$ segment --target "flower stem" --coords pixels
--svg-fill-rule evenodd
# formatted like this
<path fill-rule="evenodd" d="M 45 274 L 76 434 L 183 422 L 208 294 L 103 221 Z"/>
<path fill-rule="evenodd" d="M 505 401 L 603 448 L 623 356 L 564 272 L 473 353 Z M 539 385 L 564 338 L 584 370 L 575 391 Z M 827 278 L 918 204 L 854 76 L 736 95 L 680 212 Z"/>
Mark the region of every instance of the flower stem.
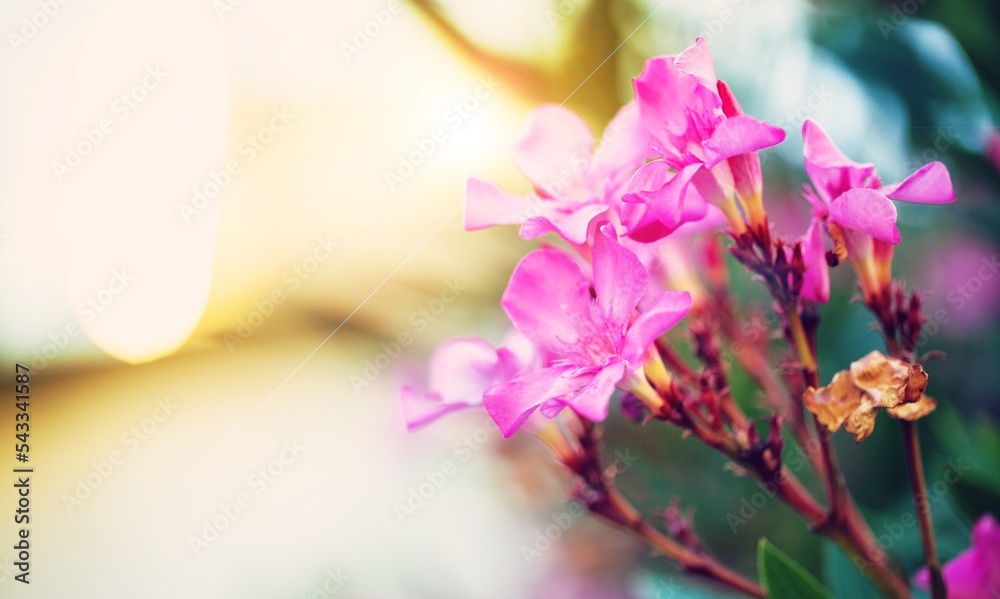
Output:
<path fill-rule="evenodd" d="M 879 548 L 871 531 L 847 490 L 843 475 L 839 467 L 829 431 L 814 416 L 813 420 L 819 441 L 822 457 L 824 479 L 829 503 L 827 516 L 821 522 L 815 523 L 817 531 L 838 541 L 851 556 L 866 563 L 865 571 L 876 585 L 891 598 L 909 598 L 911 594 L 905 581 L 891 567 L 884 552 Z M 797 306 L 793 304 L 786 308 L 790 340 L 798 352 L 806 385 L 816 388 L 820 387 L 814 339 L 807 335 Z M 795 409 L 802 409 L 800 399 Z"/>
<path fill-rule="evenodd" d="M 591 422 L 581 419 L 579 428 L 574 435 L 578 448 L 575 455 L 559 456 L 562 463 L 579 477 L 592 494 L 582 493 L 581 497 L 590 512 L 607 522 L 635 534 L 655 550 L 682 566 L 689 573 L 716 581 L 751 597 L 766 599 L 762 588 L 753 581 L 730 569 L 699 549 L 684 545 L 653 527 L 618 489 L 613 479 L 601 466 L 598 429 Z"/>
<path fill-rule="evenodd" d="M 689 573 L 717 581 L 749 596 L 764 599 L 766 594 L 759 585 L 723 565 L 711 557 L 686 547 L 656 529 L 640 516 L 632 504 L 614 487 L 609 487 L 606 494 L 607 504 L 610 508 L 609 513 L 598 513 L 606 520 L 632 531 L 654 549 L 665 556 L 675 561 Z"/>
<path fill-rule="evenodd" d="M 918 434 L 915 422 L 900 420 L 900 424 L 904 439 L 904 447 L 913 497 L 922 536 L 924 556 L 930 577 L 932 599 L 946 599 L 946 589 L 936 548 L 936 543 L 932 524 Z"/>
<path fill-rule="evenodd" d="M 823 471 L 829 504 L 828 520 L 832 523 L 840 520 L 843 514 L 842 506 L 845 489 L 842 475 L 839 468 L 828 430 L 814 418 L 814 422 L 819 440 L 822 457 Z M 786 310 L 791 340 L 798 353 L 807 387 L 820 388 L 818 369 L 814 348 L 805 331 L 797 306 L 791 305 Z M 801 411 L 803 408 L 799 399 L 795 409 Z"/>

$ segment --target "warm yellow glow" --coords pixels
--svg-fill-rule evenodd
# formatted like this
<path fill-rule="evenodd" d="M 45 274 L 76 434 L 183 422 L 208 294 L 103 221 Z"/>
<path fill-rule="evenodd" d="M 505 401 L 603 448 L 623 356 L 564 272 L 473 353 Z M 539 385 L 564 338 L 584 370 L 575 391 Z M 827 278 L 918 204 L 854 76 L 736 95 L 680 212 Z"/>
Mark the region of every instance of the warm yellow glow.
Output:
<path fill-rule="evenodd" d="M 167 354 L 182 344 L 197 324 L 208 297 L 220 200 L 228 182 L 224 151 L 228 97 L 228 43 L 224 26 L 205 18 L 205 4 L 197 0 L 175 1 L 161 5 L 115 0 L 104 3 L 95 17 L 80 54 L 67 131 L 74 132 L 53 171 L 61 184 L 67 258 L 67 279 L 70 304 L 84 332 L 103 350 L 126 361 L 145 361 Z M 195 200 L 195 189 L 202 190 L 206 198 Z"/>

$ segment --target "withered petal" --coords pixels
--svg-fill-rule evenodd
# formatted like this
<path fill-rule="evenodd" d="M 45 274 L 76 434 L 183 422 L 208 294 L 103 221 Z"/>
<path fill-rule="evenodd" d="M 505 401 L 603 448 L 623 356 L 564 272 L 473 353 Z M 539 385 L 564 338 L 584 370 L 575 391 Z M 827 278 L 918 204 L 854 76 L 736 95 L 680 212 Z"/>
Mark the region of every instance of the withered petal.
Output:
<path fill-rule="evenodd" d="M 819 422 L 825 426 L 832 432 L 838 430 L 848 418 L 862 403 L 862 393 L 854 384 L 849 372 L 845 370 L 837 373 L 829 385 L 818 389 L 810 387 L 804 395 L 804 402 L 808 410 L 816 416 Z"/>
<path fill-rule="evenodd" d="M 936 400 L 926 395 L 922 395 L 918 400 L 887 409 L 888 413 L 895 418 L 910 421 L 915 421 L 929 414 L 935 410 L 937 406 Z"/>

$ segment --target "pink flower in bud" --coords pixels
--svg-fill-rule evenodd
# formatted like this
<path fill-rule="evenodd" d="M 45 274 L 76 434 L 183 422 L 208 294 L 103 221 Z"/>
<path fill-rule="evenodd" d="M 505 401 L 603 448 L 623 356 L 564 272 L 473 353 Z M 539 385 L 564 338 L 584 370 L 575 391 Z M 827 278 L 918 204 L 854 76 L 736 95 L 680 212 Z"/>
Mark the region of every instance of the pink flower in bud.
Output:
<path fill-rule="evenodd" d="M 510 437 L 539 406 L 544 416 L 551 418 L 568 406 L 581 416 L 596 421 L 605 420 L 610 398 L 616 386 L 631 391 L 650 389 L 643 372 L 644 354 L 653 341 L 681 320 L 692 306 L 689 293 L 668 291 L 660 294 L 636 317 L 636 308 L 648 288 L 648 274 L 636 256 L 618 242 L 611 227 L 605 225 L 594 240 L 592 278 L 585 275 L 576 261 L 554 249 L 541 249 L 528 254 L 517 266 L 501 301 L 502 306 L 518 330 L 533 343 L 541 358 L 544 367 L 495 384 L 483 396 L 484 405 L 505 436 Z"/>
<path fill-rule="evenodd" d="M 970 548 L 946 564 L 943 569 L 948 599 L 984 599 L 1000 596 L 1000 526 L 991 514 L 987 514 L 978 521 L 972 531 L 972 544 Z M 929 586 L 929 573 L 925 567 L 915 577 L 916 584 L 926 590 Z"/>
<path fill-rule="evenodd" d="M 814 217 L 806 233 L 799 241 L 805 268 L 800 295 L 803 299 L 819 303 L 827 303 L 829 299 L 830 288 L 829 269 L 826 259 L 826 253 L 822 228 L 822 222 Z M 786 247 L 786 254 L 788 261 L 792 263 L 793 247 Z"/>
<path fill-rule="evenodd" d="M 584 244 L 592 232 L 591 223 L 612 209 L 617 212 L 624 185 L 630 176 L 643 162 L 648 149 L 647 137 L 639 125 L 638 107 L 632 103 L 623 107 L 606 128 L 601 145 L 595 152 L 593 135 L 585 122 L 570 110 L 557 105 L 545 105 L 531 112 L 525 131 L 513 149 L 514 162 L 535 188 L 535 193 L 523 196 L 506 193 L 493 184 L 477 178 L 470 178 L 467 185 L 465 224 L 467 230 L 475 230 L 498 225 L 519 224 L 521 238 L 530 240 L 552 232 L 575 244 Z"/>

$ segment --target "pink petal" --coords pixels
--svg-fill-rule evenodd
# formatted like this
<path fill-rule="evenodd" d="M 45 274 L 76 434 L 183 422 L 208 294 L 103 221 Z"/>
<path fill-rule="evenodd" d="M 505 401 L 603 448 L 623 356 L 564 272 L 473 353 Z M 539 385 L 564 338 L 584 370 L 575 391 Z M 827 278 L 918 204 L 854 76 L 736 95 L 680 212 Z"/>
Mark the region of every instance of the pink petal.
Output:
<path fill-rule="evenodd" d="M 602 421 L 606 419 L 610 400 L 616 385 L 624 377 L 626 366 L 623 362 L 615 360 L 599 370 L 596 374 L 591 374 L 575 378 L 574 384 L 579 385 L 577 389 L 559 397 L 547 400 L 542 406 L 542 414 L 550 418 L 555 417 L 563 408 L 568 406 L 579 415 L 592 421 Z"/>
<path fill-rule="evenodd" d="M 604 130 L 602 139 L 595 153 L 590 175 L 595 178 L 616 181 L 627 175 L 643 164 L 648 155 L 651 155 L 649 135 L 641 123 L 638 105 L 633 101 L 623 106 Z"/>
<path fill-rule="evenodd" d="M 783 129 L 758 120 L 746 115 L 740 115 L 726 119 L 719 124 L 709 139 L 705 141 L 703 145 L 705 152 L 704 156 L 706 167 L 711 168 L 723 160 L 732 157 L 774 146 L 782 142 L 786 135 Z"/>
<path fill-rule="evenodd" d="M 949 599 L 977 599 L 991 597 L 993 592 L 1000 591 L 1000 531 L 1000 527 L 991 515 L 987 514 L 978 521 L 973 530 L 971 547 L 947 563 L 942 570 L 947 588 Z M 914 576 L 916 584 L 925 589 L 929 587 L 929 573 L 925 567 Z"/>
<path fill-rule="evenodd" d="M 549 104 L 535 109 L 529 116 L 525 131 L 513 149 L 513 161 L 535 187 L 552 197 L 574 197 L 592 154 L 594 139 L 589 127 L 581 118 L 568 109 L 557 105 Z"/>
<path fill-rule="evenodd" d="M 519 370 L 523 370 L 534 364 L 537 356 L 535 348 L 531 341 L 515 328 L 511 328 L 504 337 L 503 342 L 503 347 L 498 350 L 498 354 L 503 364 L 513 364 L 515 369 Z"/>
<path fill-rule="evenodd" d="M 492 183 L 473 177 L 468 180 L 465 201 L 465 229 L 471 231 L 499 225 L 518 224 L 522 223 L 531 211 L 538 211 L 539 198 L 531 196 L 520 197 L 503 191 Z"/>
<path fill-rule="evenodd" d="M 588 238 L 590 223 L 599 216 L 607 212 L 608 206 L 602 203 L 582 203 L 575 205 L 569 211 L 553 206 L 554 202 L 546 202 L 550 205 L 539 210 L 545 215 L 533 216 L 524 221 L 520 231 L 521 238 L 527 240 L 535 239 L 549 233 L 555 233 L 573 244 L 585 244 Z"/>
<path fill-rule="evenodd" d="M 717 90 L 721 100 L 723 113 L 726 116 L 731 118 L 740 115 L 744 114 L 742 109 L 729 86 L 724 81 L 719 80 L 717 84 Z"/>
<path fill-rule="evenodd" d="M 688 236 L 709 232 L 717 232 L 725 228 L 728 223 L 724 215 L 720 209 L 714 205 L 706 204 L 706 212 L 704 217 L 700 219 L 687 222 L 681 225 L 673 234 L 673 239 L 681 239 Z"/>
<path fill-rule="evenodd" d="M 446 414 L 470 406 L 462 404 L 449 404 L 441 402 L 439 397 L 433 394 L 427 395 L 418 394 L 410 387 L 404 387 L 400 393 L 400 403 L 407 429 L 411 431 L 416 430 L 436 420 Z"/>
<path fill-rule="evenodd" d="M 710 125 L 717 120 L 715 113 L 721 103 L 714 90 L 705 88 L 693 77 L 674 69 L 674 58 L 670 56 L 648 59 L 640 76 L 633 80 L 634 93 L 643 126 L 656 141 L 656 148 L 663 156 L 680 156 L 688 151 L 688 144 L 701 141 L 689 136 L 692 115 Z"/>
<path fill-rule="evenodd" d="M 932 162 L 922 167 L 898 184 L 886 186 L 881 190 L 886 196 L 893 200 L 929 204 L 941 204 L 954 202 L 956 198 L 952 185 L 949 172 L 946 166 L 940 162 Z"/>
<path fill-rule="evenodd" d="M 703 37 L 698 36 L 693 45 L 681 52 L 674 61 L 674 66 L 678 71 L 691 75 L 705 87 L 715 92 L 717 83 L 713 62 L 708 44 Z"/>
<path fill-rule="evenodd" d="M 663 161 L 653 161 L 640 168 L 629 183 L 627 193 L 623 196 L 622 223 L 631 238 L 641 242 L 652 242 L 668 235 L 685 223 L 702 219 L 707 212 L 707 205 L 700 195 L 690 185 L 691 180 L 702 167 L 697 163 L 685 167 L 676 173 Z"/>
<path fill-rule="evenodd" d="M 845 228 L 865 233 L 876 239 L 893 244 L 898 244 L 900 240 L 900 235 L 896 225 L 897 214 L 895 206 L 880 192 L 869 189 L 851 189 L 830 202 L 830 219 Z"/>
<path fill-rule="evenodd" d="M 829 275 L 829 269 L 826 259 L 821 220 L 813 219 L 802 243 L 802 251 L 806 269 L 803 281 L 802 297 L 807 300 L 819 303 L 827 303 L 829 299 L 830 286 Z"/>
<path fill-rule="evenodd" d="M 616 341 L 624 336 L 626 328 L 636 306 L 647 290 L 648 274 L 636 255 L 618 242 L 611 227 L 605 225 L 596 236 L 593 251 L 594 285 L 597 305 L 603 315 L 607 318 L 612 338 Z"/>
<path fill-rule="evenodd" d="M 802 133 L 804 144 L 805 169 L 823 200 L 828 202 L 850 189 L 865 187 L 870 178 L 874 175 L 874 165 L 855 163 L 844 155 L 817 124 L 807 118 L 803 124 Z"/>
<path fill-rule="evenodd" d="M 523 258 L 517 266 L 501 299 L 501 305 L 519 331 L 527 337 L 544 354 L 561 351 L 565 346 L 576 343 L 580 335 L 577 326 L 580 315 L 589 315 L 591 311 L 590 283 L 576 263 L 566 255 L 551 249 L 540 249 L 532 252 Z"/>
<path fill-rule="evenodd" d="M 500 429 L 504 437 L 510 437 L 527 419 L 541 403 L 550 398 L 566 393 L 569 379 L 563 376 L 564 370 L 553 368 L 547 368 L 539 371 L 528 373 L 509 381 L 500 382 L 489 389 L 484 395 L 483 402 L 488 413 Z"/>
<path fill-rule="evenodd" d="M 656 339 L 679 322 L 690 310 L 692 306 L 692 301 L 690 293 L 686 291 L 666 291 L 657 296 L 653 301 L 634 322 L 626 334 L 621 356 L 631 368 L 637 368 L 642 362 L 643 353 Z"/>
<path fill-rule="evenodd" d="M 447 339 L 437 347 L 430 358 L 428 382 L 429 390 L 440 397 L 442 402 L 452 404 L 477 405 L 481 404 L 482 395 L 488 387 L 492 385 L 498 377 L 500 364 L 496 349 L 486 340 L 473 337 Z"/>

